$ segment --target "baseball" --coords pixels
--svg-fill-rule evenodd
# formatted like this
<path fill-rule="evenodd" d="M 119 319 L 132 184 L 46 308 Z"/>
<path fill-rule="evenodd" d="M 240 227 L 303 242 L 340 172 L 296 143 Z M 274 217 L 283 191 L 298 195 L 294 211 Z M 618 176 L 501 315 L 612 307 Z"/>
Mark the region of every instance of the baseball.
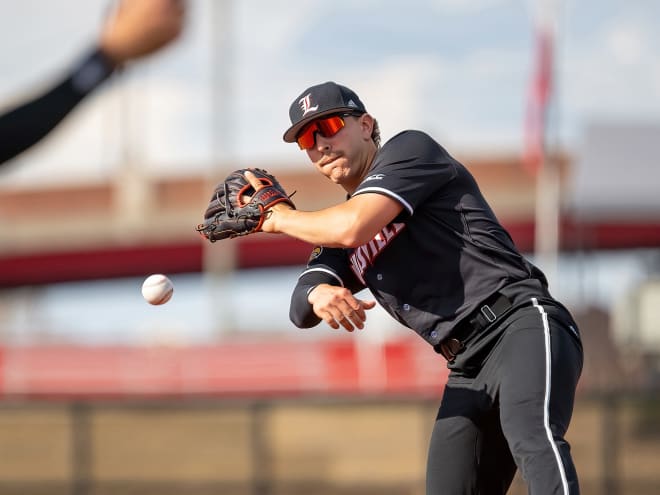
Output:
<path fill-rule="evenodd" d="M 164 304 L 170 300 L 172 296 L 174 288 L 170 279 L 166 276 L 162 274 L 153 274 L 146 278 L 142 285 L 141 293 L 146 301 L 153 305 L 160 305 Z"/>

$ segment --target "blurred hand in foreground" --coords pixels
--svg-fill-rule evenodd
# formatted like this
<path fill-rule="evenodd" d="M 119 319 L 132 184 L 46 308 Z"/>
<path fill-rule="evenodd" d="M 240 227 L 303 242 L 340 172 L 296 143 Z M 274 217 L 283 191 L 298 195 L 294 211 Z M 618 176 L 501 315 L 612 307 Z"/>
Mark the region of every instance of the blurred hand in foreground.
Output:
<path fill-rule="evenodd" d="M 107 20 L 100 35 L 100 47 L 104 54 L 116 65 L 151 54 L 177 39 L 183 29 L 185 13 L 185 4 L 183 0 L 122 0 L 117 9 Z"/>

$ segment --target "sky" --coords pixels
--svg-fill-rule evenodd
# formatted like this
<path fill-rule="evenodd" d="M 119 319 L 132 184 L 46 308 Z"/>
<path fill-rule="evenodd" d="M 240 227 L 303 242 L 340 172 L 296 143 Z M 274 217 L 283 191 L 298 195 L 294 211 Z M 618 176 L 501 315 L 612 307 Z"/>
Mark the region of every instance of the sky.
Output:
<path fill-rule="evenodd" d="M 524 117 L 533 64 L 535 4 L 529 0 L 374 0 L 325 2 L 314 0 L 245 0 L 237 1 L 189 0 L 189 13 L 183 38 L 163 51 L 126 69 L 90 98 L 45 142 L 22 156 L 0 173 L 0 188 L 20 184 L 105 180 L 127 162 L 136 163 L 151 174 L 180 174 L 204 172 L 215 167 L 269 166 L 273 173 L 280 167 L 299 167 L 306 159 L 295 146 L 282 143 L 281 135 L 288 125 L 288 108 L 294 97 L 311 85 L 330 79 L 352 87 L 379 121 L 384 139 L 405 128 L 425 129 L 453 153 L 519 153 L 522 149 Z M 555 74 L 556 82 L 550 125 L 552 143 L 570 151 L 579 148 L 585 128 L 593 122 L 660 123 L 660 34 L 655 26 L 660 15 L 658 0 L 563 0 L 558 9 Z M 54 81 L 92 46 L 110 2 L 95 0 L 0 0 L 0 109 L 10 107 Z"/>

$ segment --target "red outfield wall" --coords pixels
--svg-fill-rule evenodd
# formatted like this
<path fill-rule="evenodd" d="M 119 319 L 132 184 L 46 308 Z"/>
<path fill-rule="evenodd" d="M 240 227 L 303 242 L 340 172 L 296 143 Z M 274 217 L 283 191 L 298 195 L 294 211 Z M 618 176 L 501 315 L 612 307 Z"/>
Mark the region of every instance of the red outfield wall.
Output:
<path fill-rule="evenodd" d="M 173 242 L 149 245 L 143 244 L 51 252 L 0 255 L 0 287 L 10 287 L 80 280 L 140 276 L 150 273 L 194 273 L 203 271 L 203 254 L 204 242 L 197 235 L 189 242 Z M 660 223 L 610 223 L 576 224 L 567 220 L 562 223 L 562 250 L 624 249 L 660 246 Z M 304 265 L 312 249 L 311 245 L 288 237 L 262 234 L 228 241 L 236 244 L 236 269 Z M 511 222 L 505 224 L 519 249 L 524 252 L 532 252 L 534 244 L 534 224 L 530 222 Z"/>
<path fill-rule="evenodd" d="M 274 395 L 282 396 L 348 394 L 405 394 L 439 396 L 448 376 L 445 360 L 420 339 L 414 338 L 378 345 L 353 338 L 319 341 L 255 343 L 245 342 L 208 346 L 173 347 L 97 347 L 55 346 L 8 347 L 2 348 L 0 363 L 0 387 L 4 398 L 115 398 L 185 396 L 236 397 Z"/>

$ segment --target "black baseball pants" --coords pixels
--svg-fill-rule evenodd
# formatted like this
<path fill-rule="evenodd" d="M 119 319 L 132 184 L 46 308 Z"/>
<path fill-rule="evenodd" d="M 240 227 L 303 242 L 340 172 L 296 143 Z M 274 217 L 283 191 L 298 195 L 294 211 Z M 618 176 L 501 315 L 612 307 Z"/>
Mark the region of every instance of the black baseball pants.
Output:
<path fill-rule="evenodd" d="M 571 458 L 569 445 L 564 438 L 572 415 L 575 391 L 583 361 L 582 348 L 576 326 L 570 314 L 560 305 L 540 303 L 536 298 L 530 298 L 530 304 L 518 309 L 498 325 L 500 336 L 482 357 L 474 356 L 469 373 L 457 368 L 452 368 L 431 437 L 427 468 L 427 495 L 498 495 L 507 493 L 518 467 L 531 495 L 577 495 L 579 491 L 576 471 Z M 474 370 L 474 359 L 478 359 L 479 366 Z"/>

